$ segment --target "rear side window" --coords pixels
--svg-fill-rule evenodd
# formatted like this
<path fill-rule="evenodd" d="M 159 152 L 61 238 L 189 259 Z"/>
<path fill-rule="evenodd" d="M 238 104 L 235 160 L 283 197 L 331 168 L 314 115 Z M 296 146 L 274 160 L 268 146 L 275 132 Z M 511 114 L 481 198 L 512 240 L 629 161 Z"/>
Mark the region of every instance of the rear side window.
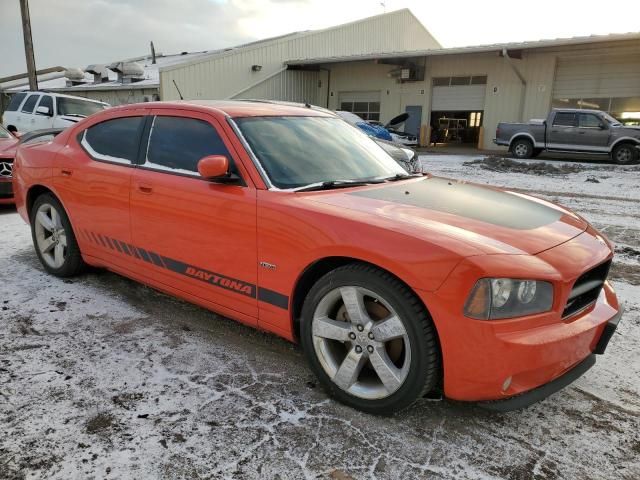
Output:
<path fill-rule="evenodd" d="M 197 172 L 197 165 L 199 160 L 208 155 L 226 155 L 231 165 L 231 171 L 236 173 L 227 149 L 215 128 L 206 121 L 191 118 L 164 116 L 155 116 L 150 135 L 145 166 L 158 169 L 174 171 L 178 173 L 190 173 Z"/>
<path fill-rule="evenodd" d="M 133 163 L 137 158 L 141 128 L 143 123 L 143 117 L 125 117 L 105 121 L 92 126 L 85 130 L 81 144 L 94 159 L 129 164 Z"/>
<path fill-rule="evenodd" d="M 43 95 L 38 106 L 39 107 L 45 107 L 49 108 L 49 111 L 50 115 L 53 115 L 53 100 L 51 96 L 47 95 Z"/>
<path fill-rule="evenodd" d="M 29 96 L 23 106 L 23 107 L 21 111 L 23 113 L 32 113 L 37 102 L 40 96 L 40 95 L 35 94 Z"/>
<path fill-rule="evenodd" d="M 567 126 L 576 127 L 576 117 L 575 113 L 561 112 L 556 114 L 553 123 L 554 126 Z"/>
<path fill-rule="evenodd" d="M 17 111 L 20 105 L 26 96 L 26 93 L 16 93 L 18 94 L 13 95 L 7 108 L 6 107 L 6 111 Z"/>

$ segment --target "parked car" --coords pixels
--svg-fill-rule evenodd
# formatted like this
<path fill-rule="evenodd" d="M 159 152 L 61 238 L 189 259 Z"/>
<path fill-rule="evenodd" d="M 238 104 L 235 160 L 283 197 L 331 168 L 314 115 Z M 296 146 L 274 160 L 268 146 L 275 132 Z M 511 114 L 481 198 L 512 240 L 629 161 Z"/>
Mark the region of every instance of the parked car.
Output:
<path fill-rule="evenodd" d="M 517 158 L 532 158 L 544 151 L 571 153 L 596 154 L 607 154 L 617 164 L 628 164 L 637 163 L 640 152 L 640 127 L 625 127 L 617 120 L 605 112 L 594 110 L 553 109 L 545 120 L 531 120 L 528 124 L 520 123 L 498 123 L 494 143 L 509 147 L 510 152 Z"/>
<path fill-rule="evenodd" d="M 12 172 L 16 146 L 19 142 L 18 138 L 11 133 L 0 124 L 0 205 L 14 203 L 12 184 Z"/>
<path fill-rule="evenodd" d="M 622 310 L 607 276 L 613 253 L 612 244 L 579 216 L 555 204 L 519 193 L 426 175 L 409 175 L 367 136 L 328 113 L 306 108 L 251 102 L 188 102 L 132 104 L 97 113 L 64 130 L 53 141 L 18 146 L 14 183 L 18 212 L 31 226 L 36 253 L 46 271 L 62 278 L 80 273 L 86 265 L 105 268 L 250 325 L 301 343 L 307 360 L 327 391 L 348 405 L 380 415 L 398 411 L 441 385 L 446 397 L 464 401 L 492 401 L 483 405 L 502 411 L 529 405 L 564 387 L 592 367 L 616 329 Z"/>
<path fill-rule="evenodd" d="M 102 111 L 110 106 L 106 103 L 74 96 L 65 95 L 49 92 L 21 92 L 14 94 L 2 118 L 2 122 L 6 127 L 15 126 L 20 133 L 50 128 L 65 128 L 92 114 Z"/>
<path fill-rule="evenodd" d="M 412 147 L 418 145 L 418 139 L 416 135 L 399 130 L 399 127 L 406 122 L 409 117 L 409 113 L 405 112 L 391 119 L 388 123 L 384 125 L 380 122 L 374 121 L 369 121 L 370 124 L 383 127 L 390 133 L 393 142 L 403 145 Z"/>
<path fill-rule="evenodd" d="M 371 137 L 372 139 L 402 167 L 409 173 L 416 173 L 421 172 L 418 156 L 414 150 L 401 144 Z"/>
<path fill-rule="evenodd" d="M 364 119 L 353 113 L 345 111 L 335 111 L 336 114 L 348 123 L 360 129 L 371 137 L 373 137 L 388 141 L 393 141 L 391 134 L 383 127 L 379 125 L 374 125 L 365 121 Z"/>

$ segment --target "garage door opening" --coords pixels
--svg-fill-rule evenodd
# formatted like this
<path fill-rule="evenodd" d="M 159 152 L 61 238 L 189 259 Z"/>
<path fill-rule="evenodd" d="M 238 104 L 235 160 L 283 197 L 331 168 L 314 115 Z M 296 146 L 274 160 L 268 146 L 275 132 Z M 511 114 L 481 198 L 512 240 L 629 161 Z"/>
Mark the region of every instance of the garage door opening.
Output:
<path fill-rule="evenodd" d="M 483 118 L 483 111 L 432 111 L 430 121 L 431 131 L 430 144 L 436 146 L 466 146 L 475 148 L 478 144 Z"/>

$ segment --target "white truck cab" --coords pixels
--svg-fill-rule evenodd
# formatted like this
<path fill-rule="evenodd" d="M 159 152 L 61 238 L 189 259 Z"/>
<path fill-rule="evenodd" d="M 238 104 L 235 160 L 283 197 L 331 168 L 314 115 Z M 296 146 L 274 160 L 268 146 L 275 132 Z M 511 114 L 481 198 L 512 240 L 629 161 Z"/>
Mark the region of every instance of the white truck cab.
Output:
<path fill-rule="evenodd" d="M 2 118 L 2 124 L 6 127 L 15 126 L 20 133 L 49 128 L 65 128 L 92 114 L 108 108 L 110 104 L 84 98 L 48 92 L 20 92 L 14 94 Z"/>

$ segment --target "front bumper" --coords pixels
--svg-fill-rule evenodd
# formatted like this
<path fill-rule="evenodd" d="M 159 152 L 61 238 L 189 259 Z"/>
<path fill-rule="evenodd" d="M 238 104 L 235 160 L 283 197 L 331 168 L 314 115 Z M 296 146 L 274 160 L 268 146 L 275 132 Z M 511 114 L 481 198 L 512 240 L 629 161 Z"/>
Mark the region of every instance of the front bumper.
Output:
<path fill-rule="evenodd" d="M 566 318 L 561 317 L 574 282 L 581 274 L 611 259 L 611 246 L 598 240 L 597 232 L 590 229 L 573 239 L 537 255 L 491 255 L 471 257 L 461 262 L 436 292 L 418 292 L 431 313 L 438 332 L 442 354 L 444 393 L 447 398 L 463 401 L 501 400 L 523 394 L 550 383 L 566 374 L 594 353 L 600 353 L 610 338 L 620 316 L 621 309 L 614 291 L 609 282 L 605 282 L 596 301 L 580 312 Z M 544 279 L 554 283 L 554 305 L 552 311 L 519 318 L 488 321 L 471 319 L 462 315 L 463 304 L 478 278 L 493 277 Z"/>

